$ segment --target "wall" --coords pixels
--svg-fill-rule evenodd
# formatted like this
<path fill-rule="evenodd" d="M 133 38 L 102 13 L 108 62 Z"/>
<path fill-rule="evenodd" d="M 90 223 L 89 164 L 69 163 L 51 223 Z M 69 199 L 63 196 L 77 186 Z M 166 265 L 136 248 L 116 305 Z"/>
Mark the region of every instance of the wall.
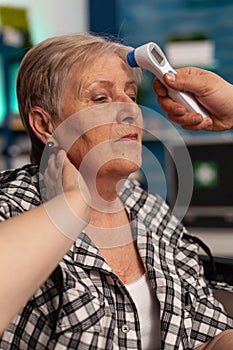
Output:
<path fill-rule="evenodd" d="M 50 36 L 76 32 L 83 32 L 87 30 L 88 24 L 88 15 L 87 0 L 41 0 L 37 1 L 31 0 L 0 0 L 0 6 L 2 5 L 7 6 L 24 7 L 28 9 L 28 15 L 32 37 L 32 40 L 34 44 Z"/>
<path fill-rule="evenodd" d="M 88 27 L 88 3 L 84 0 L 42 0 L 38 1 L 24 0 L 0 0 L 0 6 L 5 6 L 22 7 L 27 9 L 28 18 L 31 35 L 32 43 L 35 44 L 51 36 L 69 33 L 80 32 L 85 32 Z M 11 111 L 17 113 L 18 109 L 15 91 L 15 81 L 18 69 L 18 63 L 11 65 L 10 73 L 12 85 Z M 4 119 L 6 111 L 5 108 L 5 91 L 4 89 L 2 72 L 0 69 L 0 125 Z M 1 64 L 1 56 L 0 58 L 0 66 Z"/>
<path fill-rule="evenodd" d="M 62 34 L 87 31 L 89 18 L 88 2 L 85 0 L 0 0 L 0 6 L 5 6 L 22 7 L 27 9 L 29 24 L 31 35 L 32 43 L 35 44 L 49 37 Z M 0 170 L 10 166 L 17 167 L 26 162 L 25 157 L 18 155 L 18 152 L 26 152 L 28 148 L 28 143 L 24 136 L 25 135 L 18 134 L 14 141 L 17 146 L 17 153 L 12 160 L 12 164 L 6 164 L 7 157 L 1 157 L 1 153 L 6 149 L 6 139 L 0 134 Z M 10 100 L 10 106 L 11 112 L 18 112 L 15 88 L 15 82 L 18 69 L 19 63 L 15 63 L 10 66 L 11 93 Z M 6 115 L 6 106 L 5 89 L 3 80 L 2 61 L 0 56 L 0 132 Z"/>

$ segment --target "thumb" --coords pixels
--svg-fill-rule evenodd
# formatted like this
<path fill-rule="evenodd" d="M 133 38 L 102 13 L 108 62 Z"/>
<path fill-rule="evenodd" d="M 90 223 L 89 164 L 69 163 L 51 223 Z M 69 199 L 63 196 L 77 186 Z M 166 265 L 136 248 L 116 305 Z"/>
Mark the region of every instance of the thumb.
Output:
<path fill-rule="evenodd" d="M 181 91 L 187 91 L 192 92 L 197 94 L 200 90 L 200 85 L 202 80 L 200 79 L 200 75 L 198 69 L 192 67 L 188 67 L 186 68 L 181 68 L 177 70 L 177 74 L 171 73 L 166 73 L 164 76 L 164 80 L 167 85 L 172 88 Z"/>

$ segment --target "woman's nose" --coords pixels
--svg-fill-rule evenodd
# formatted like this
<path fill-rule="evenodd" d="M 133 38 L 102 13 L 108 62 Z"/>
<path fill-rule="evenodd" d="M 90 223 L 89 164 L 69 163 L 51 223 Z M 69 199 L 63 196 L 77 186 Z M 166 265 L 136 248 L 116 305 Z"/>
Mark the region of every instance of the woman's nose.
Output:
<path fill-rule="evenodd" d="M 123 92 L 124 93 L 120 93 L 115 97 L 114 102 L 123 102 L 133 104 L 135 104 L 135 101 L 128 95 Z"/>
<path fill-rule="evenodd" d="M 141 113 L 140 109 L 137 104 L 126 103 L 120 102 L 122 103 L 117 103 L 115 106 L 115 108 L 117 104 L 117 118 L 116 118 L 118 123 L 121 123 L 134 124 L 136 120 L 140 117 Z"/>

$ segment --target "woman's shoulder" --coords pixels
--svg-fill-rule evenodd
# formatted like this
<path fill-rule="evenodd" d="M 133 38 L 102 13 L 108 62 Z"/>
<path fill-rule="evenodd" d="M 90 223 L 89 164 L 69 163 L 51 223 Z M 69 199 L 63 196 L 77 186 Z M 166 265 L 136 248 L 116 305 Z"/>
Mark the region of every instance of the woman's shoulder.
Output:
<path fill-rule="evenodd" d="M 152 193 L 146 189 L 143 188 L 137 180 L 128 179 L 125 183 L 121 193 L 121 198 L 132 217 L 140 221 L 150 230 L 170 245 L 170 246 L 175 247 L 185 244 L 186 248 L 192 243 L 187 238 L 188 235 L 185 235 L 187 232 L 180 219 L 173 214 L 173 211 L 162 197 L 156 193 Z"/>
<path fill-rule="evenodd" d="M 7 187 L 12 184 L 15 183 L 24 183 L 24 182 L 29 184 L 34 183 L 38 183 L 39 175 L 39 169 L 37 165 L 29 163 L 21 167 L 13 169 L 9 169 L 3 170 L 0 173 L 0 189 Z"/>
<path fill-rule="evenodd" d="M 0 172 L 0 201 L 1 211 L 4 211 L 3 216 L 9 217 L 29 209 L 40 204 L 41 202 L 39 191 L 39 171 L 37 165 L 27 164 L 20 168 L 4 170 Z"/>

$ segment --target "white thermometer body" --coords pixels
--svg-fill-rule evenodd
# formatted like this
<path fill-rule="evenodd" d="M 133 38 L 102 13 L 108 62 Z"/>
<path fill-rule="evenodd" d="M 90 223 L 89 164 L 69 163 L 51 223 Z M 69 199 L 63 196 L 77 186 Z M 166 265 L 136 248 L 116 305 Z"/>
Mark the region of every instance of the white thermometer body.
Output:
<path fill-rule="evenodd" d="M 145 44 L 128 53 L 127 58 L 128 64 L 132 67 L 140 67 L 145 69 L 155 74 L 158 79 L 165 85 L 168 91 L 168 95 L 175 101 L 185 105 L 189 112 L 193 112 L 200 113 L 204 118 L 209 117 L 208 111 L 198 103 L 193 94 L 187 92 L 183 92 L 173 89 L 166 85 L 163 79 L 164 73 L 170 73 L 177 74 L 177 72 L 172 68 L 167 59 L 165 55 L 161 49 L 156 43 L 151 42 L 146 44 Z"/>

